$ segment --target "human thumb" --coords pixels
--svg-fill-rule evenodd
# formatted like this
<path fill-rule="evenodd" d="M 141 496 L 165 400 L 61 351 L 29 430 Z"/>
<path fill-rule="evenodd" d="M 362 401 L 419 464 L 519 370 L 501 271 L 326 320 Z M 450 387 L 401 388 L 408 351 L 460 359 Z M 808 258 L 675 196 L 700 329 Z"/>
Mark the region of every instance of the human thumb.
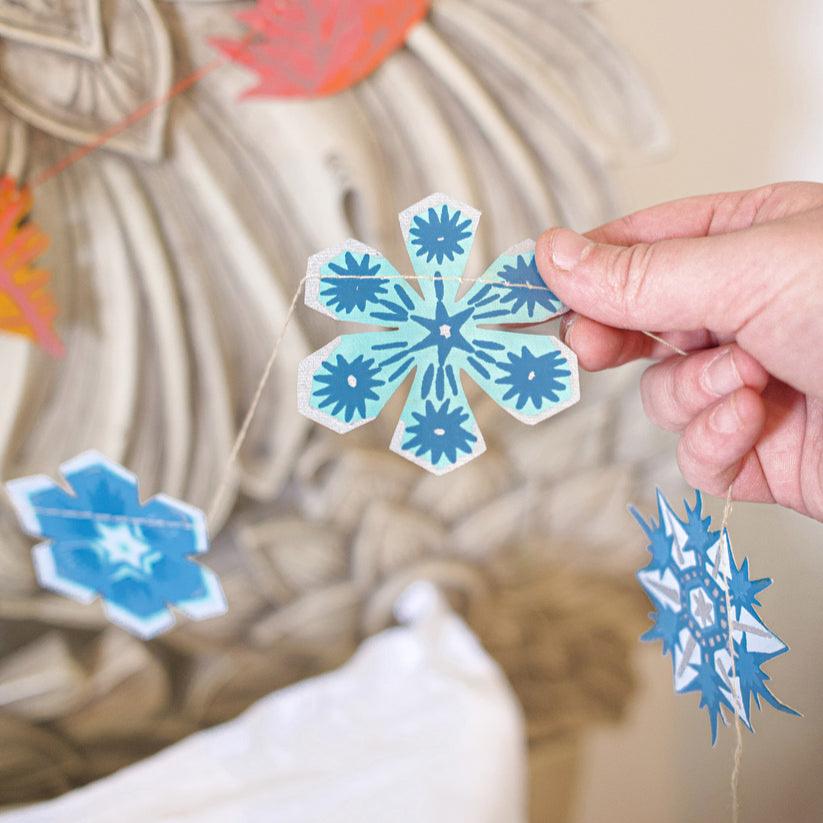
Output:
<path fill-rule="evenodd" d="M 751 300 L 740 300 L 746 294 L 756 296 L 760 281 L 765 275 L 764 257 L 768 256 L 768 238 L 754 229 L 707 237 L 666 239 L 653 243 L 619 246 L 600 243 L 564 228 L 546 231 L 537 242 L 536 261 L 542 277 L 556 295 L 575 311 L 611 326 L 629 329 L 687 330 L 705 328 L 722 333 L 734 333 L 745 320 L 745 311 L 751 307 Z"/>

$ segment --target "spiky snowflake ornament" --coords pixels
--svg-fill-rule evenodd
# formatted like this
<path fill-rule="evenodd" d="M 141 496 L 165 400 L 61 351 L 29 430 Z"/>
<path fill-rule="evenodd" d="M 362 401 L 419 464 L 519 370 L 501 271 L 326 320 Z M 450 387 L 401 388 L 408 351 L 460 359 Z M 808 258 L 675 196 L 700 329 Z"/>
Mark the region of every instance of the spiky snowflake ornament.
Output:
<path fill-rule="evenodd" d="M 635 508 L 630 509 L 649 539 L 650 563 L 638 572 L 638 578 L 656 610 L 651 615 L 655 625 L 641 638 L 647 641 L 661 640 L 664 654 L 671 654 L 675 689 L 679 693 L 700 692 L 700 708 L 705 707 L 709 714 L 713 745 L 717 738 L 718 717 L 727 725 L 723 708 L 738 715 L 749 730 L 753 731 L 750 715 L 752 697 L 760 710 L 761 698 L 778 710 L 795 715 L 799 714 L 781 703 L 767 687 L 768 676 L 761 668 L 764 663 L 788 651 L 788 647 L 766 627 L 757 614 L 758 594 L 771 584 L 771 579 L 749 579 L 748 559 L 736 567 L 727 530 L 711 530 L 711 518 L 702 516 L 702 497 L 697 491 L 694 508 L 685 503 L 686 519 L 681 521 L 658 489 L 658 521 L 645 521 Z M 732 634 L 734 661 L 730 654 L 729 630 Z"/>

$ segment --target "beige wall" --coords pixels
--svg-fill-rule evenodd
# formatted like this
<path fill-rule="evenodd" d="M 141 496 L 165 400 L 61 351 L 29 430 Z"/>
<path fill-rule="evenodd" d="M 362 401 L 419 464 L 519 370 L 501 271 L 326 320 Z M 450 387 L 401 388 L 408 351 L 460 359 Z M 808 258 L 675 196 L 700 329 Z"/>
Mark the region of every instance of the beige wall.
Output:
<path fill-rule="evenodd" d="M 653 164 L 629 167 L 619 173 L 626 210 L 693 193 L 749 187 L 778 179 L 823 179 L 823 2 L 816 0 L 604 0 L 595 7 L 605 25 L 638 61 L 657 92 L 672 131 L 673 151 Z M 744 823 L 810 823 L 823 820 L 823 593 L 823 526 L 775 508 L 739 505 L 732 514 L 732 537 L 738 557 L 749 555 L 755 576 L 773 576 L 774 586 L 765 593 L 763 615 L 793 650 L 768 666 L 777 695 L 806 714 L 801 721 L 769 710 L 754 717 L 756 735 L 745 734 L 741 789 Z M 639 656 L 645 684 L 629 724 L 596 734 L 591 741 L 577 820 L 587 823 L 683 823 L 730 820 L 729 780 L 733 731 L 727 730 L 714 750 L 710 745 L 705 712 L 698 711 L 696 696 L 675 697 L 671 691 L 669 662 L 651 647 Z"/>

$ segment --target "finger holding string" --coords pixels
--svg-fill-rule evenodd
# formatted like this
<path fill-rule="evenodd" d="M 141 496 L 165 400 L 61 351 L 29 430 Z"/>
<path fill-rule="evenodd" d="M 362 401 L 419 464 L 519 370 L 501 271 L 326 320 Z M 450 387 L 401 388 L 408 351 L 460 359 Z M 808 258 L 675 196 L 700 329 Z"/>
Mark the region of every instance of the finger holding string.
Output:
<path fill-rule="evenodd" d="M 687 332 L 668 332 L 656 333 L 649 331 L 624 330 L 601 323 L 587 316 L 570 311 L 561 320 L 560 337 L 576 354 L 581 367 L 590 372 L 594 372 L 616 367 L 641 359 L 662 360 L 676 354 L 684 354 L 716 346 L 719 342 L 718 338 L 706 330 Z"/>

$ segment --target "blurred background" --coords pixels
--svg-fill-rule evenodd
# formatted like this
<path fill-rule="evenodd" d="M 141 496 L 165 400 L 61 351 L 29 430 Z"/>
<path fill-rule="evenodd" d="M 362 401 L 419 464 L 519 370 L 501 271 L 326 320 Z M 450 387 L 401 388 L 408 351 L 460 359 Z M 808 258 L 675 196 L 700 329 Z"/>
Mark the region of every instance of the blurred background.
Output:
<path fill-rule="evenodd" d="M 207 505 L 308 255 L 349 235 L 382 249 L 405 271 L 396 212 L 438 189 L 483 209 L 473 274 L 497 252 L 553 223 L 584 229 L 625 211 L 693 193 L 742 188 L 782 179 L 823 179 L 822 5 L 814 0 L 728 0 L 724 3 L 626 0 L 435 0 L 430 15 L 371 77 L 334 97 L 309 102 L 237 97 L 255 84 L 252 72 L 229 65 L 35 192 L 34 219 L 53 241 L 43 263 L 52 271 L 67 357 L 54 362 L 20 339 L 0 335 L 0 466 L 3 478 L 56 471 L 60 462 L 92 446 L 138 473 L 144 495 L 164 491 L 200 506 Z M 644 539 L 625 511 L 629 500 L 649 507 L 657 485 L 675 502 L 685 491 L 673 462 L 674 440 L 646 422 L 637 398 L 637 367 L 585 378 L 581 404 L 533 430 L 516 423 L 479 394 L 470 397 L 490 451 L 447 478 L 430 478 L 386 449 L 401 407 L 391 403 L 380 419 L 344 438 L 310 424 L 295 413 L 294 376 L 298 360 L 339 333 L 333 323 L 300 309 L 222 510 L 208 564 L 220 574 L 231 608 L 224 618 L 181 626 L 146 644 L 107 624 L 98 606 L 81 606 L 37 589 L 25 540 L 4 502 L 0 528 L 0 805 L 52 798 L 142 759 L 200 729 L 230 720 L 264 695 L 341 665 L 367 637 L 392 624 L 391 602 L 409 582 L 424 578 L 437 584 L 503 670 L 524 713 L 533 821 L 685 823 L 729 818 L 732 730 L 722 730 L 715 749 L 696 696 L 674 696 L 669 662 L 656 645 L 640 646 L 648 605 L 633 577 L 644 556 Z M 95 4 L 65 2 L 61 30 L 39 4 L 0 3 L 0 128 L 6 172 L 25 181 L 214 55 L 208 37 L 242 37 L 246 29 L 232 17 L 248 3 L 103 3 L 104 54 L 76 56 Z M 761 613 L 793 651 L 766 666 L 777 696 L 806 715 L 755 714 L 756 736 L 745 734 L 741 794 L 746 822 L 822 820 L 823 709 L 818 628 L 823 618 L 823 526 L 774 508 L 736 505 L 730 522 L 737 557 L 749 556 L 753 575 L 773 577 Z M 131 78 L 113 95 L 111 77 Z"/>

